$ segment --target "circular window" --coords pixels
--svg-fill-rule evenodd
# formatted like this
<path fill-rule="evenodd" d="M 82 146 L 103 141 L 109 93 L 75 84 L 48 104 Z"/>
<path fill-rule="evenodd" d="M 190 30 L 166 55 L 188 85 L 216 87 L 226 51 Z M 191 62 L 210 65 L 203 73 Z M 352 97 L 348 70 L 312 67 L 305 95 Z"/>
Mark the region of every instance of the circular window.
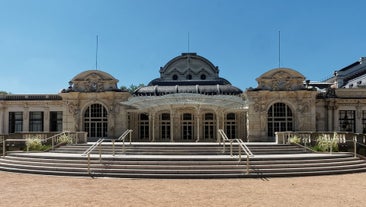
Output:
<path fill-rule="evenodd" d="M 173 75 L 172 79 L 173 77 L 173 80 L 178 80 L 178 76 L 177 75 Z"/>
<path fill-rule="evenodd" d="M 193 79 L 192 78 L 192 74 L 191 76 L 190 74 L 185 77 L 189 80 Z"/>
<path fill-rule="evenodd" d="M 206 75 L 204 74 L 201 75 L 201 80 L 205 80 L 206 79 Z"/>

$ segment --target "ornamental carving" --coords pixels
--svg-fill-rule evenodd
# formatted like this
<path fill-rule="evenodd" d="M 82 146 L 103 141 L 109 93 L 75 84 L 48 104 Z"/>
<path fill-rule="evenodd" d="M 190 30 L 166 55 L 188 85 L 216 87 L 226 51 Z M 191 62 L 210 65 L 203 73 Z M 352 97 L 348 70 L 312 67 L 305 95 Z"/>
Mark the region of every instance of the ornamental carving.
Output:
<path fill-rule="evenodd" d="M 278 68 L 269 71 L 265 73 L 257 79 L 258 85 L 257 89 L 267 90 L 278 91 L 287 91 L 304 89 L 304 84 L 305 78 L 303 75 L 296 71 L 288 68 Z"/>
<path fill-rule="evenodd" d="M 117 83 L 119 81 L 107 73 L 97 70 L 88 70 L 90 71 L 86 71 L 79 74 L 70 81 L 70 86 L 67 91 L 66 89 L 64 92 L 96 92 L 113 91 L 118 90 Z"/>

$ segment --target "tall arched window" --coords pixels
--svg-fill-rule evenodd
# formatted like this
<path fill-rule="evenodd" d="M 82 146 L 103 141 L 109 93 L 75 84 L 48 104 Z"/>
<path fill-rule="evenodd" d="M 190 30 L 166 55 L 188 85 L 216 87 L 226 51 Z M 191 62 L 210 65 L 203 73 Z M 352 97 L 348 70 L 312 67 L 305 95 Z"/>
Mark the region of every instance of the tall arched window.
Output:
<path fill-rule="evenodd" d="M 275 136 L 275 132 L 288 131 L 292 131 L 293 129 L 293 117 L 292 112 L 288 105 L 287 105 L 283 103 L 276 103 L 272 105 L 268 111 L 268 135 L 269 137 L 273 137 Z"/>
<path fill-rule="evenodd" d="M 108 114 L 106 109 L 100 104 L 93 104 L 87 108 L 84 114 L 84 130 L 89 133 L 88 134 L 89 137 L 107 137 L 108 125 L 108 117 L 107 119 Z"/>
<path fill-rule="evenodd" d="M 205 115 L 204 113 L 203 128 L 204 128 L 203 133 L 203 138 L 206 140 L 215 140 L 216 138 L 216 122 L 215 115 L 212 113 L 206 113 Z"/>
<path fill-rule="evenodd" d="M 237 132 L 236 128 L 237 128 L 236 114 L 234 113 L 228 113 L 225 118 L 225 130 L 227 137 L 231 139 L 238 138 L 237 136 Z"/>
<path fill-rule="evenodd" d="M 192 114 L 188 113 L 184 113 L 181 118 L 182 126 L 181 124 L 182 139 L 185 140 L 192 140 L 194 136 L 194 116 Z"/>
<path fill-rule="evenodd" d="M 168 113 L 162 113 L 160 116 L 160 136 L 162 140 L 166 141 L 170 139 L 171 127 L 170 122 L 170 114 Z"/>
<path fill-rule="evenodd" d="M 139 115 L 139 138 L 142 139 L 149 139 L 149 116 L 147 114 L 143 113 Z"/>

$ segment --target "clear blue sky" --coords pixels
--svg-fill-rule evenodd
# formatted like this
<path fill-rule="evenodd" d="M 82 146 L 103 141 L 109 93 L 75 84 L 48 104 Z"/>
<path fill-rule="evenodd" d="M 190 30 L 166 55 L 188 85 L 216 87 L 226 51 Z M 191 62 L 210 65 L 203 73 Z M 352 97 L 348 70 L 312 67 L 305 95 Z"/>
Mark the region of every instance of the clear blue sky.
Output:
<path fill-rule="evenodd" d="M 99 44 L 98 69 L 107 72 L 119 80 L 119 86 L 143 83 L 147 85 L 150 80 L 159 77 L 159 68 L 175 57 L 188 50 L 188 32 L 190 36 L 190 52 L 196 52 L 219 66 L 220 76 L 226 78 L 234 85 L 242 89 L 258 86 L 255 79 L 268 70 L 278 67 L 278 31 L 281 31 L 281 66 L 295 69 L 311 80 L 322 80 L 328 77 L 336 70 L 355 62 L 362 56 L 366 56 L 366 38 L 365 15 L 366 1 L 360 0 L 344 1 L 334 0 L 187 0 L 0 0 L 0 68 L 1 72 L 0 89 L 17 94 L 42 93 L 57 93 L 62 89 L 68 87 L 68 82 L 79 73 L 86 70 L 95 69 L 96 34 L 99 36 Z"/>

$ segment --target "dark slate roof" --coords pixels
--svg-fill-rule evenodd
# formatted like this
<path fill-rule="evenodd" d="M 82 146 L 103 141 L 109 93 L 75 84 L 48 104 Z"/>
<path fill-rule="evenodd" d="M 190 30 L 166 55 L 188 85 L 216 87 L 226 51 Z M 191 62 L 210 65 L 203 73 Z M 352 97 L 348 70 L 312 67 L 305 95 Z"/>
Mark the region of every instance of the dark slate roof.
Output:
<path fill-rule="evenodd" d="M 157 78 L 153 80 L 147 85 L 150 86 L 156 85 L 165 86 L 184 85 L 214 85 L 218 84 L 222 85 L 231 84 L 229 81 L 223 78 L 217 78 L 213 80 L 172 80 L 165 80 L 161 78 Z"/>
<path fill-rule="evenodd" d="M 191 93 L 207 95 L 238 95 L 242 93 L 242 91 L 238 88 L 231 85 L 222 85 L 216 84 L 218 85 L 179 85 L 171 86 L 173 85 L 163 86 L 157 86 L 159 85 L 154 86 L 150 86 L 142 87 L 136 90 L 134 93 L 135 96 L 160 96 L 169 94 L 182 93 Z"/>
<path fill-rule="evenodd" d="M 11 101 L 21 101 L 28 100 L 32 101 L 49 100 L 62 100 L 62 97 L 58 95 L 47 95 L 43 94 L 39 95 L 31 94 L 33 95 L 14 95 L 10 94 L 12 95 L 2 95 L 0 96 L 0 100 Z"/>

